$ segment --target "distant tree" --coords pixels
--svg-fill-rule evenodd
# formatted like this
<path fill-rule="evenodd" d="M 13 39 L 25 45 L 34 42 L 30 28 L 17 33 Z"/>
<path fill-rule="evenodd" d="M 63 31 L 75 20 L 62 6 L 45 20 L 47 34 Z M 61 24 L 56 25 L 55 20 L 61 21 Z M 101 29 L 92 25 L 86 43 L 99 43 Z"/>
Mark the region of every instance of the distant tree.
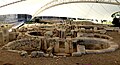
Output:
<path fill-rule="evenodd" d="M 120 27 L 120 18 L 114 18 L 112 22 L 113 25 L 117 27 Z"/>

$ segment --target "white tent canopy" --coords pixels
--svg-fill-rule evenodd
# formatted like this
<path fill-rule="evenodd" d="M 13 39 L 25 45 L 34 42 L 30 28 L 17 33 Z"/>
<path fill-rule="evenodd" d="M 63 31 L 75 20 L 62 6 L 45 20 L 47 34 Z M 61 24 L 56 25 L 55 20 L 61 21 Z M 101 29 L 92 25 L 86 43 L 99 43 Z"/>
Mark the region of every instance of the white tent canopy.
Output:
<path fill-rule="evenodd" d="M 83 18 L 96 19 L 105 20 L 103 19 L 107 20 L 111 20 L 112 19 L 111 16 L 114 12 L 120 11 L 120 6 L 116 5 L 109 4 L 93 3 L 72 3 L 68 4 L 65 4 L 53 7 L 49 9 L 48 9 L 41 13 L 36 16 L 53 16 L 68 17 L 74 17 Z M 47 3 L 51 1 L 52 0 L 28 0 L 14 4 L 4 7 L 0 8 L 0 15 L 7 14 L 29 14 L 34 15 L 37 10 L 41 8 L 39 7 L 41 7 Z M 17 0 L 0 0 L 0 6 L 16 1 L 19 1 Z M 119 1 L 120 1 L 120 0 L 117 0 Z"/>

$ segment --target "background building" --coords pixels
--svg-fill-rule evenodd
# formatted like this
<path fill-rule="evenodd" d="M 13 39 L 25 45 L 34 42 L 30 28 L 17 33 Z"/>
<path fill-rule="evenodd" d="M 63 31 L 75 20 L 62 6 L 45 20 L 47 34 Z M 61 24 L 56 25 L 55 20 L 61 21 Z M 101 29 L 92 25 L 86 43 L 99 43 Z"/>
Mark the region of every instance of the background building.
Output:
<path fill-rule="evenodd" d="M 19 22 L 24 21 L 25 22 L 30 20 L 32 16 L 28 14 L 8 14 L 6 15 L 0 15 L 0 22 Z"/>

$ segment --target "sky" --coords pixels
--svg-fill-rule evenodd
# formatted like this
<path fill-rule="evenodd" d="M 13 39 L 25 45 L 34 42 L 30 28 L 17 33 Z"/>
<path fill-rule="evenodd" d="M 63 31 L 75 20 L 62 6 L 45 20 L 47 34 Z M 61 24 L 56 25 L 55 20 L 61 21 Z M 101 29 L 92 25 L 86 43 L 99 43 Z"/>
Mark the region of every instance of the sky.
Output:
<path fill-rule="evenodd" d="M 35 16 L 54 16 L 69 17 L 73 17 L 84 18 L 95 19 L 99 19 L 103 20 L 105 19 L 109 20 L 113 19 L 111 17 L 112 13 L 116 12 L 120 10 L 120 6 L 116 5 L 105 4 L 93 3 L 70 3 L 72 4 L 67 4 L 56 6 L 52 8 L 48 9 L 41 13 Z M 52 0 L 28 0 L 21 2 L 11 5 L 1 8 L 0 9 L 0 15 L 9 14 L 29 14 L 34 15 L 36 11 L 46 4 L 47 3 L 51 1 Z M 17 0 L 0 0 L 0 6 L 9 3 L 16 1 L 19 1 Z M 119 1 L 120 1 L 120 0 L 117 0 Z"/>

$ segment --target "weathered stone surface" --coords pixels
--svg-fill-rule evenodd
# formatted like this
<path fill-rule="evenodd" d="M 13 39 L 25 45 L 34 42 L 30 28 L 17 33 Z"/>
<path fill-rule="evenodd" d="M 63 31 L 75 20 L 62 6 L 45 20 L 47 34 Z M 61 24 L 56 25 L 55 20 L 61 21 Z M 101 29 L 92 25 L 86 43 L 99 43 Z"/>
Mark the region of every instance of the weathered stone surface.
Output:
<path fill-rule="evenodd" d="M 55 56 L 51 53 L 50 56 L 51 57 Z"/>
<path fill-rule="evenodd" d="M 97 27 L 94 27 L 94 30 L 97 30 Z"/>
<path fill-rule="evenodd" d="M 79 52 L 83 54 L 85 54 L 85 46 L 83 45 L 77 45 L 77 52 Z"/>
<path fill-rule="evenodd" d="M 57 39 L 56 41 L 54 49 L 54 52 L 59 52 L 59 41 Z"/>
<path fill-rule="evenodd" d="M 47 31 L 45 34 L 45 35 L 50 36 L 54 35 L 53 34 L 53 32 L 51 31 Z"/>
<path fill-rule="evenodd" d="M 44 55 L 44 52 L 40 51 L 32 51 L 30 55 L 32 58 L 41 57 L 45 56 Z"/>
<path fill-rule="evenodd" d="M 80 52 L 74 52 L 73 51 L 72 56 L 77 57 L 79 57 L 83 54 Z"/>
<path fill-rule="evenodd" d="M 37 51 L 32 51 L 34 52 L 31 52 L 30 56 L 33 58 L 37 57 Z"/>
<path fill-rule="evenodd" d="M 70 54 L 64 53 L 57 53 L 54 55 L 61 56 L 70 56 Z"/>
<path fill-rule="evenodd" d="M 65 30 L 60 30 L 59 33 L 59 37 L 61 38 L 65 38 L 66 37 Z"/>
<path fill-rule="evenodd" d="M 85 28 L 81 28 L 81 30 L 85 30 Z"/>
<path fill-rule="evenodd" d="M 44 52 L 40 51 L 37 51 L 37 57 L 43 57 L 44 56 Z"/>
<path fill-rule="evenodd" d="M 9 35 L 9 41 L 12 41 L 16 39 L 19 34 L 19 33 L 14 32 L 10 32 Z"/>
<path fill-rule="evenodd" d="M 3 33 L 4 32 L 0 31 L 0 45 L 3 45 L 4 44 Z"/>
<path fill-rule="evenodd" d="M 69 45 L 69 49 L 70 51 L 68 52 L 72 53 L 73 51 L 73 47 L 72 40 L 68 40 Z"/>
<path fill-rule="evenodd" d="M 105 34 L 106 32 L 106 30 L 101 30 L 100 32 L 101 34 Z"/>
<path fill-rule="evenodd" d="M 65 53 L 69 53 L 69 43 L 67 42 L 65 42 Z"/>
<path fill-rule="evenodd" d="M 118 34 L 120 34 L 120 28 L 118 31 Z"/>
<path fill-rule="evenodd" d="M 28 53 L 26 51 L 22 51 L 20 54 L 20 56 L 24 57 L 28 56 Z"/>
<path fill-rule="evenodd" d="M 117 31 L 120 29 L 119 27 L 114 27 L 114 30 Z"/>
<path fill-rule="evenodd" d="M 104 28 L 108 31 L 113 31 L 115 29 L 111 27 L 106 27 L 108 28 Z"/>

